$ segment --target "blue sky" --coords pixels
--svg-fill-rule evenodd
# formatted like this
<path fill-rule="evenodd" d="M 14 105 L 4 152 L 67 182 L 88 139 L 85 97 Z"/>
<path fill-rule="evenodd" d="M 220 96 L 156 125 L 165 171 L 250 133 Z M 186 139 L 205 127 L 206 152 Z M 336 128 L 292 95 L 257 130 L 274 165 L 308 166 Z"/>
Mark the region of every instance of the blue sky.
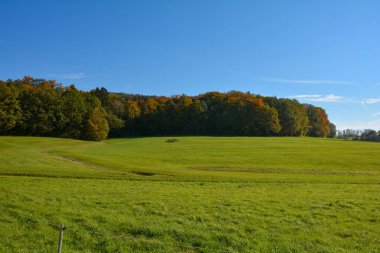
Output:
<path fill-rule="evenodd" d="M 104 85 L 109 91 L 132 93 L 164 95 L 185 94 L 193 95 L 208 91 L 222 91 L 239 90 L 271 96 L 298 98 L 302 102 L 323 106 L 338 129 L 351 128 L 357 129 L 368 128 L 380 129 L 380 1 L 321 0 L 233 1 L 216 0 L 166 1 L 94 1 L 34 1 L 0 0 L 0 80 L 21 78 L 25 75 L 54 79 L 65 85 L 74 83 L 79 89 L 87 90 Z"/>

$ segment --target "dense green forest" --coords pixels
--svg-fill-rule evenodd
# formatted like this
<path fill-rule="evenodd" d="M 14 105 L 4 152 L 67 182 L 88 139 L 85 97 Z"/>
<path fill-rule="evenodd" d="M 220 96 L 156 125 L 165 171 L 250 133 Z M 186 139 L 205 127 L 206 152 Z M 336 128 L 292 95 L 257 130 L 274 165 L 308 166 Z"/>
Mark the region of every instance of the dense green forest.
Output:
<path fill-rule="evenodd" d="M 148 96 L 119 93 L 110 93 L 104 88 L 97 88 L 88 92 L 80 91 L 73 85 L 65 87 L 53 80 L 37 79 L 30 77 L 25 77 L 19 80 L 0 81 L 0 135 L 11 135 L 51 136 L 89 140 L 102 140 L 108 137 L 176 135 L 254 136 L 300 136 L 333 137 L 336 131 L 334 124 L 330 123 L 324 109 L 308 104 L 301 104 L 297 100 L 272 97 L 266 97 L 254 94 L 232 91 L 227 93 L 209 92 L 195 96 L 180 95 L 171 97 L 157 96 Z"/>

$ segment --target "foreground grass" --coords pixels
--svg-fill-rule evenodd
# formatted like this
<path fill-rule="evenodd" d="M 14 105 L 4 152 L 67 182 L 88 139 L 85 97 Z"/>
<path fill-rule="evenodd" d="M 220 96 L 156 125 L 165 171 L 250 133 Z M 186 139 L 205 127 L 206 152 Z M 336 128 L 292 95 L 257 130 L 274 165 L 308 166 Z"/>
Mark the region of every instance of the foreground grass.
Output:
<path fill-rule="evenodd" d="M 166 143 L 164 138 L 118 139 L 97 143 L 50 138 L 0 137 L 0 252 L 52 252 L 56 250 L 59 224 L 65 224 L 69 228 L 65 231 L 63 252 L 380 252 L 380 247 L 380 156 L 380 144 L 304 138 L 230 138 L 184 137 L 175 143 Z"/>
<path fill-rule="evenodd" d="M 1 252 L 53 252 L 56 247 L 58 233 L 57 226 L 62 223 L 68 226 L 64 239 L 64 252 L 258 252 L 376 252 L 380 250 L 379 233 L 379 200 L 380 185 L 339 184 L 290 184 L 268 183 L 257 184 L 216 182 L 212 183 L 172 182 L 127 181 L 29 178 L 3 177 L 1 181 L 1 210 L 0 248 Z"/>

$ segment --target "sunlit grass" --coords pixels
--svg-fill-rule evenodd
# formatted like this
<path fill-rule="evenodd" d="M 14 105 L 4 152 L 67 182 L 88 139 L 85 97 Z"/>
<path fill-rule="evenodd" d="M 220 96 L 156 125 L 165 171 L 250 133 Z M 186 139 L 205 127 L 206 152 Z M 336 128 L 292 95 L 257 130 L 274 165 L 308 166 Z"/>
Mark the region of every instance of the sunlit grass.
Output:
<path fill-rule="evenodd" d="M 115 139 L 100 143 L 48 138 L 18 137 L 0 137 L 0 252 L 56 252 L 58 238 L 58 225 L 64 223 L 68 228 L 64 234 L 63 252 L 376 252 L 380 251 L 380 156 L 380 145 L 372 143 L 306 138 L 244 138 L 180 137 L 178 142 L 166 143 L 164 138 Z"/>

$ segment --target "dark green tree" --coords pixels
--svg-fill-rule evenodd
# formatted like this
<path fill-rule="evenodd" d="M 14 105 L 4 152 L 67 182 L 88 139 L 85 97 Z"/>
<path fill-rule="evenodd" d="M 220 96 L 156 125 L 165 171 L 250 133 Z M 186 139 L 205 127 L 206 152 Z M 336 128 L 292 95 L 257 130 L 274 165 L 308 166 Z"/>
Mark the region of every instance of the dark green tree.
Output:
<path fill-rule="evenodd" d="M 26 77 L 18 82 L 22 90 L 20 93 L 20 104 L 23 116 L 22 121 L 17 126 L 17 130 L 19 134 L 42 136 L 59 136 L 59 131 L 62 127 L 64 123 L 64 116 L 62 112 L 62 103 L 59 92 L 60 92 L 61 88 L 55 81 L 50 81 L 42 79 L 34 79 L 29 77 Z"/>
<path fill-rule="evenodd" d="M 8 87 L 8 85 L 0 81 L 0 135 L 8 134 L 11 129 L 16 126 L 17 122 L 20 121 L 22 116 L 19 101 L 18 99 L 19 95 L 16 89 L 12 87 Z"/>
<path fill-rule="evenodd" d="M 378 141 L 378 135 L 376 131 L 371 129 L 367 129 L 361 134 L 360 139 L 364 141 Z"/>
<path fill-rule="evenodd" d="M 305 136 L 308 131 L 309 122 L 307 114 L 305 109 L 302 104 L 300 104 L 297 100 L 285 99 L 280 99 L 272 97 L 267 97 L 263 99 L 272 107 L 276 108 L 278 115 L 281 127 L 281 132 L 280 130 L 279 135 L 286 136 Z"/>
<path fill-rule="evenodd" d="M 332 123 L 330 121 L 329 126 L 329 133 L 328 137 L 331 138 L 335 138 L 336 136 L 336 131 L 337 133 L 336 126 Z"/>
<path fill-rule="evenodd" d="M 72 85 L 65 89 L 61 97 L 62 103 L 62 112 L 64 116 L 64 123 L 61 129 L 61 136 L 68 138 L 80 138 L 84 127 L 84 119 L 87 112 L 87 108 L 85 102 L 84 96 L 81 92 L 76 89 L 74 85 Z"/>

